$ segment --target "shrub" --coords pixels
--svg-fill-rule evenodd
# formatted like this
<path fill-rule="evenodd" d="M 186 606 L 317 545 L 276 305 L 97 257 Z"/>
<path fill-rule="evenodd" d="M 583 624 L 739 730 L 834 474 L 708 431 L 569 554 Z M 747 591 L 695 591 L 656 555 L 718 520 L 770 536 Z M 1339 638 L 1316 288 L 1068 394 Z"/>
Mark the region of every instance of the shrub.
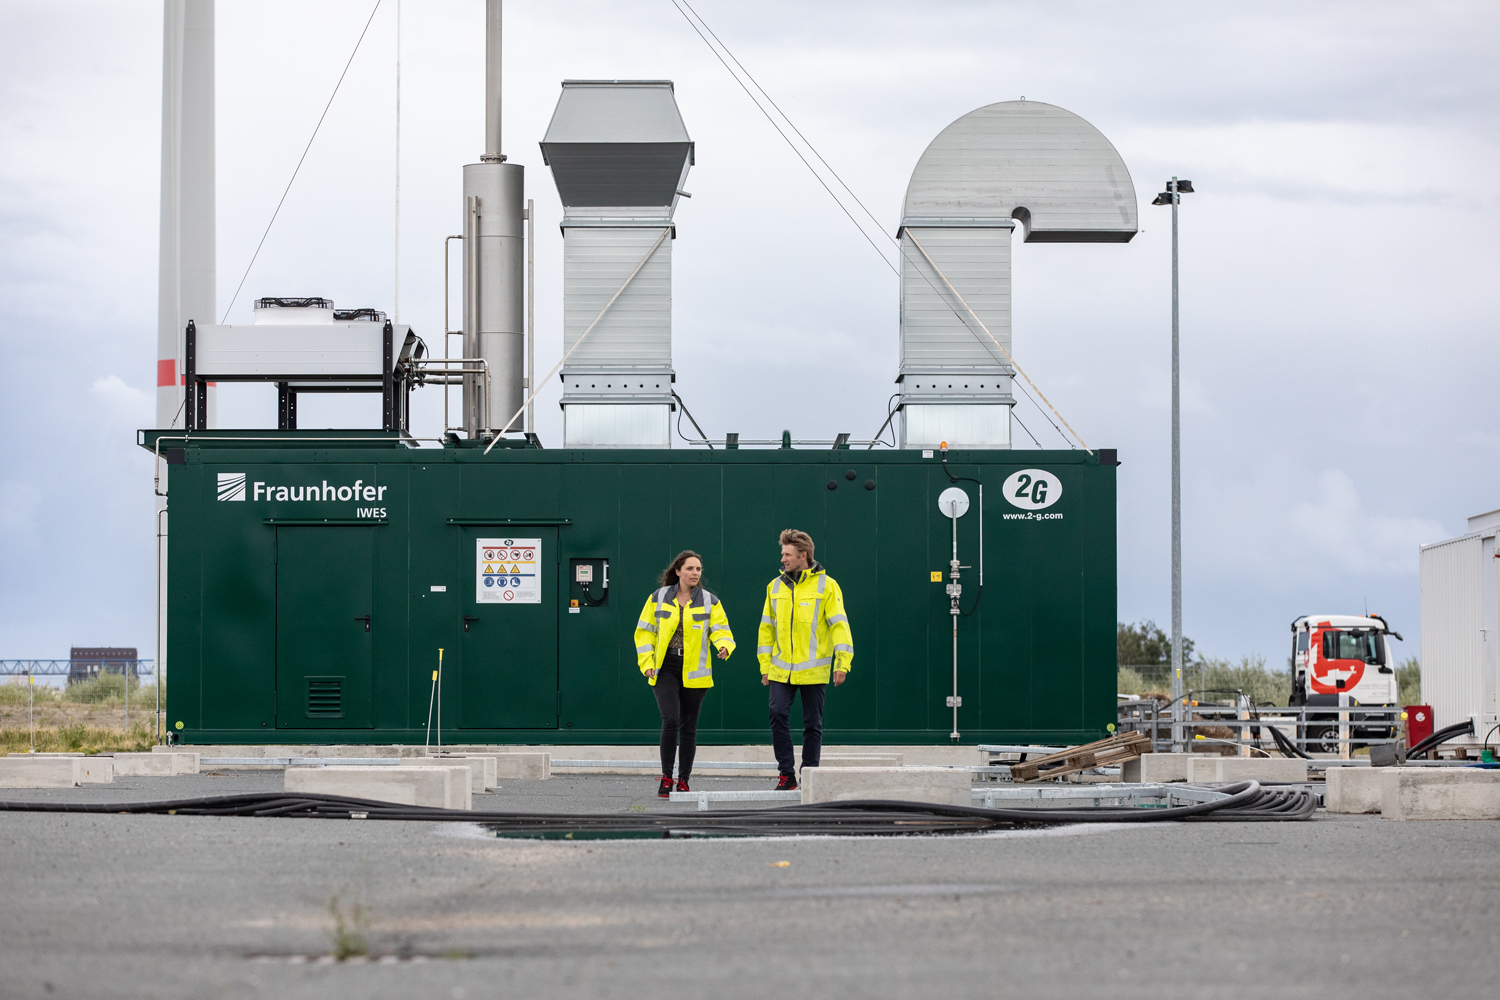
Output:
<path fill-rule="evenodd" d="M 1400 705 L 1410 705 L 1421 704 L 1422 693 L 1420 664 L 1416 657 L 1409 657 L 1396 666 L 1396 676 L 1398 687 L 1398 697 Z"/>
<path fill-rule="evenodd" d="M 26 705 L 28 701 L 28 685 L 25 677 L 16 677 L 8 683 L 0 683 L 0 705 Z M 58 688 L 44 683 L 29 684 L 34 705 L 49 704 L 58 700 L 60 693 Z"/>

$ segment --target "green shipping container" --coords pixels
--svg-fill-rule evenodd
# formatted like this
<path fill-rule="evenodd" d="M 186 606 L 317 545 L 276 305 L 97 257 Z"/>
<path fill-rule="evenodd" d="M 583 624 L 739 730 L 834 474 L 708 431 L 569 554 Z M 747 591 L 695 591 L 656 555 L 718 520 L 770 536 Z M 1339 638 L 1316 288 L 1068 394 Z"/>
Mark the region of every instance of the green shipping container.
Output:
<path fill-rule="evenodd" d="M 434 672 L 443 649 L 442 731 L 448 743 L 655 744 L 660 726 L 654 698 L 637 665 L 632 634 L 639 610 L 674 554 L 689 547 L 705 557 L 705 584 L 723 599 L 739 648 L 729 661 L 718 661 L 698 732 L 703 744 L 768 742 L 767 707 L 754 650 L 766 584 L 779 572 L 779 530 L 800 527 L 816 539 L 816 557 L 843 588 L 856 648 L 848 683 L 829 692 L 825 722 L 827 743 L 916 744 L 950 742 L 953 657 L 947 578 L 953 524 L 937 507 L 951 475 L 972 480 L 957 483 L 971 498 L 957 531 L 964 586 L 957 653 L 962 742 L 1080 742 L 1099 738 L 1115 717 L 1116 469 L 1112 451 L 983 451 L 938 453 L 848 450 L 550 450 L 499 446 L 487 456 L 466 441 L 420 450 L 372 432 L 174 432 L 144 431 L 138 441 L 160 455 L 168 501 L 168 727 L 184 743 L 423 743 Z"/>

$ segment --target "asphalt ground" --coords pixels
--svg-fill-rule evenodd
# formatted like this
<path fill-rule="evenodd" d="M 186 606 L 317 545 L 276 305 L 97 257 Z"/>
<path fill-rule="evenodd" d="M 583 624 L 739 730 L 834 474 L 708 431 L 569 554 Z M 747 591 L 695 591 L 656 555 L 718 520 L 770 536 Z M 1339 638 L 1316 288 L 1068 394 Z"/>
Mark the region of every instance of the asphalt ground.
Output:
<path fill-rule="evenodd" d="M 0 906 L 0 997 L 676 997 L 1310 997 L 1493 995 L 1500 975 L 1500 822 L 1402 823 L 1320 813 L 1308 822 L 1076 826 L 959 837 L 544 841 L 498 839 L 473 824 L 23 813 L 0 813 L 5 888 Z M 587 775 L 509 783 L 474 806 L 542 811 L 693 810 L 658 801 L 650 778 Z M 3 800 L 133 801 L 280 789 L 277 771 L 122 780 L 109 785 L 53 790 L 0 790 Z M 329 959 L 336 910 L 365 936 L 374 960 L 339 964 Z M 768 778 L 694 778 L 694 788 L 765 787 Z"/>

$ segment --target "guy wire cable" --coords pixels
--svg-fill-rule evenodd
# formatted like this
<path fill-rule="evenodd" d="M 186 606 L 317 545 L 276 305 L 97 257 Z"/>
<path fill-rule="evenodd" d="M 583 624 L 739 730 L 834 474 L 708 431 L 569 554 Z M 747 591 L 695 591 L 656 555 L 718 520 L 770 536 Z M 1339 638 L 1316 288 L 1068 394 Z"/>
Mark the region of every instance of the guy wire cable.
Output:
<path fill-rule="evenodd" d="M 708 47 L 715 56 L 741 87 L 756 106 L 781 136 L 795 154 L 813 174 L 815 178 L 850 220 L 880 256 L 882 260 L 899 278 L 900 274 L 870 238 L 868 234 L 853 216 L 847 207 L 834 191 L 829 186 L 812 166 L 775 119 L 763 106 L 721 54 L 718 49 L 721 48 L 757 89 L 764 95 L 766 100 L 777 111 L 813 154 L 828 170 L 838 183 L 842 186 L 877 227 L 884 234 L 884 230 L 879 222 L 848 185 L 842 179 L 826 160 L 806 138 L 785 113 L 780 108 L 760 84 L 754 78 L 732 52 L 712 30 L 698 12 L 687 5 L 687 0 L 671 0 L 674 6 Z M 1032 387 L 1037 392 L 1063 423 L 1089 454 L 1094 453 L 1071 427 L 1051 403 L 1046 398 L 1019 366 L 1015 364 L 1014 360 L 983 323 L 974 313 L 972 309 L 942 272 L 915 240 L 915 237 L 911 237 L 913 242 L 927 259 L 929 264 L 943 279 L 949 288 L 980 325 L 983 330 L 1003 353 L 1009 363 Z M 943 297 L 937 288 L 927 276 L 918 267 L 918 272 L 940 298 L 944 301 L 960 320 L 967 330 L 969 326 L 957 309 Z M 898 251 L 904 259 L 916 263 L 906 251 L 899 241 L 893 239 L 892 242 L 896 244 Z M 718 44 L 719 48 L 716 48 L 714 44 L 709 42 L 708 36 L 704 35 L 705 30 L 711 35 Z M 1059 434 L 1067 441 L 1067 436 L 1053 423 L 1054 428 L 1058 429 Z M 692 11 L 693 16 L 689 17 L 688 11 L 684 10 L 684 6 L 688 6 L 688 10 Z M 703 29 L 698 28 L 700 22 Z"/>

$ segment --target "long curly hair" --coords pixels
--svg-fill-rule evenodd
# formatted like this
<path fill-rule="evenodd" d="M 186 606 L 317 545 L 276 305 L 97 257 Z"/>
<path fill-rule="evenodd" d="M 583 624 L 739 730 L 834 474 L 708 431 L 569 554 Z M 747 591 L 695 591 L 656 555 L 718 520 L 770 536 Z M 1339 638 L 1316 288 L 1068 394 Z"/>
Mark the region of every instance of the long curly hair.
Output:
<path fill-rule="evenodd" d="M 702 556 L 693 550 L 682 550 L 672 561 L 659 577 L 659 583 L 664 586 L 679 586 L 679 572 L 683 564 L 690 558 L 697 558 L 702 565 L 703 561 Z"/>

